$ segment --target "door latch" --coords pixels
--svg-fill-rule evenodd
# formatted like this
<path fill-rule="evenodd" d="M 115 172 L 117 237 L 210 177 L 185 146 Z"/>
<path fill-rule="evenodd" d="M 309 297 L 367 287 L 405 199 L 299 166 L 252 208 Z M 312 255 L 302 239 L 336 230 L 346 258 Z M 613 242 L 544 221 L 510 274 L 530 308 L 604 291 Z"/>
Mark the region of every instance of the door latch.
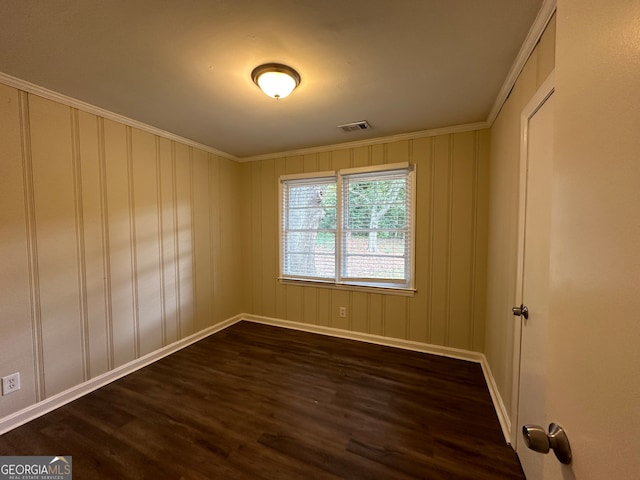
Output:
<path fill-rule="evenodd" d="M 514 316 L 520 316 L 524 317 L 525 320 L 528 319 L 528 307 L 525 305 L 523 305 L 522 304 L 518 307 L 514 307 L 512 308 L 512 312 Z"/>

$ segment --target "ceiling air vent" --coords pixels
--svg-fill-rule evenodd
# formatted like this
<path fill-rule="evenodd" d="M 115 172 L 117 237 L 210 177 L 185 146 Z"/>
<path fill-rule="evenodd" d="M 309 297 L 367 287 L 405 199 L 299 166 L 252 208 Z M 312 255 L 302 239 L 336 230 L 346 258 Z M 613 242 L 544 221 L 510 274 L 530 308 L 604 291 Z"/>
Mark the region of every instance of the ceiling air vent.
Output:
<path fill-rule="evenodd" d="M 371 127 L 369 123 L 365 120 L 361 121 L 350 123 L 336 126 L 341 129 L 345 132 L 350 132 L 370 129 Z"/>

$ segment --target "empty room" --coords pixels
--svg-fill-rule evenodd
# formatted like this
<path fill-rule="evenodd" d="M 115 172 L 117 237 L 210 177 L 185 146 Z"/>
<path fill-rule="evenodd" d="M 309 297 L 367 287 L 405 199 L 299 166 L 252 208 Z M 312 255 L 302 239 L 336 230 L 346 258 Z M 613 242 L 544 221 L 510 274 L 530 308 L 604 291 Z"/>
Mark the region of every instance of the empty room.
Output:
<path fill-rule="evenodd" d="M 640 470 L 640 321 L 640 49 L 640 3 L 634 0 L 382 0 L 360 1 L 222 0 L 109 2 L 93 0 L 0 0 L 0 479 L 422 478 L 429 479 L 636 479 Z"/>

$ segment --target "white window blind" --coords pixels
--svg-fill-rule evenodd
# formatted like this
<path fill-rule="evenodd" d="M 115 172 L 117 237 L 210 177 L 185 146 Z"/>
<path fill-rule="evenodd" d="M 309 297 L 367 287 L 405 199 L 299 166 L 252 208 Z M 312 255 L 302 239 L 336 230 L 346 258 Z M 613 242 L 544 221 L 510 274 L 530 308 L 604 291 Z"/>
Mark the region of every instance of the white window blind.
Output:
<path fill-rule="evenodd" d="M 342 281 L 372 283 L 384 282 L 408 287 L 410 283 L 411 259 L 411 202 L 412 194 L 409 170 L 390 171 L 348 175 L 342 176 L 342 260 L 341 277 Z"/>
<path fill-rule="evenodd" d="M 336 173 L 298 176 L 281 177 L 280 245 L 281 253 L 281 277 L 285 279 L 317 281 L 345 284 L 404 289 L 413 289 L 414 168 L 407 163 L 384 166 L 342 170 Z"/>
<path fill-rule="evenodd" d="M 336 274 L 336 216 L 337 201 L 335 177 L 327 178 L 290 180 L 282 183 L 281 235 L 282 265 L 282 276 L 291 278 L 312 279 L 334 281 Z"/>

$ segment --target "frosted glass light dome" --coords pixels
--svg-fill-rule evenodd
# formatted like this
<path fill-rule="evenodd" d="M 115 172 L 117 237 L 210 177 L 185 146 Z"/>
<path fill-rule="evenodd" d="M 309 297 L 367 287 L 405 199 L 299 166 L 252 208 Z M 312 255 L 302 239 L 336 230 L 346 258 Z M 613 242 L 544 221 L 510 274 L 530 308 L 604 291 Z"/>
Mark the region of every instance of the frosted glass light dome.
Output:
<path fill-rule="evenodd" d="M 300 76 L 296 71 L 286 65 L 276 64 L 264 64 L 254 69 L 252 73 L 252 79 L 260 88 L 265 94 L 272 98 L 279 99 L 287 97 L 300 83 Z"/>

